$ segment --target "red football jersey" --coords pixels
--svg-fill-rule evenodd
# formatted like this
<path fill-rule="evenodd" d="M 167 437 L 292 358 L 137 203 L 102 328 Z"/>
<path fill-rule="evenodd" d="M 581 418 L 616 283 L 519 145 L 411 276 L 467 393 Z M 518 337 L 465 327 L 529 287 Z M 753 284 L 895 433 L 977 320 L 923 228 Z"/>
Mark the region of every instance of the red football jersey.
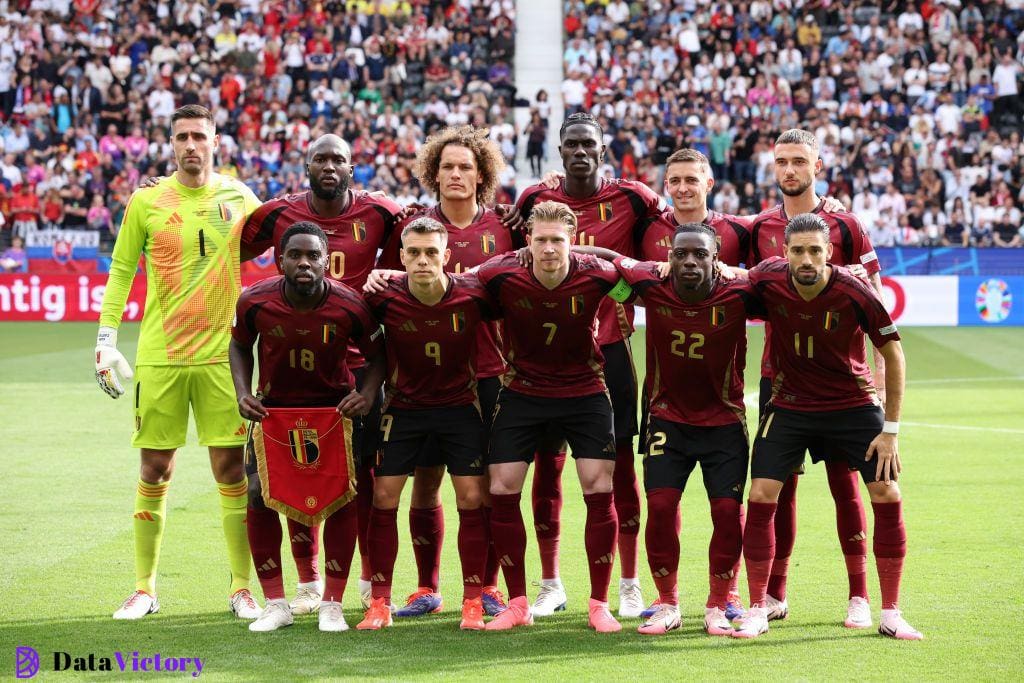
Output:
<path fill-rule="evenodd" d="M 241 240 L 243 247 L 254 253 L 261 253 L 271 246 L 276 250 L 285 231 L 296 222 L 309 221 L 319 225 L 328 237 L 328 276 L 360 291 L 377 260 L 378 250 L 384 246 L 394 229 L 401 207 L 389 199 L 371 195 L 363 191 L 349 190 L 350 201 L 346 211 L 334 218 L 327 218 L 314 213 L 310 201 L 311 191 L 285 196 L 266 202 L 249 217 L 243 231 Z M 349 361 L 351 367 L 358 368 L 366 364 L 354 347 Z"/>
<path fill-rule="evenodd" d="M 402 230 L 411 221 L 426 216 L 436 220 L 444 225 L 449 235 L 448 247 L 452 254 L 446 270 L 457 274 L 462 273 L 481 264 L 497 255 L 507 253 L 524 245 L 520 236 L 512 234 L 503 224 L 497 213 L 492 209 L 481 207 L 475 220 L 468 226 L 460 228 L 451 223 L 441 210 L 439 204 L 407 219 L 399 224 L 380 258 L 379 267 L 397 270 L 404 270 L 398 255 L 401 244 L 400 238 Z M 502 352 L 501 322 L 493 321 L 477 327 L 478 340 L 477 351 L 477 372 L 479 378 L 495 377 L 504 373 L 506 367 Z"/>
<path fill-rule="evenodd" d="M 355 345 L 363 354 L 372 356 L 382 350 L 378 326 L 362 298 L 352 288 L 326 279 L 328 286 L 320 303 L 310 311 L 298 311 L 285 298 L 283 276 L 275 276 L 261 281 L 245 290 L 236 304 L 236 319 L 231 335 L 240 344 L 250 346 L 258 341 L 258 389 L 266 406 L 335 406 L 355 385 L 347 360 L 349 343 Z"/>
<path fill-rule="evenodd" d="M 387 396 L 386 405 L 413 409 L 467 405 L 477 401 L 476 349 L 479 338 L 478 331 L 485 321 L 495 318 L 495 310 L 487 293 L 474 275 L 450 275 L 448 291 L 437 304 L 430 306 L 423 304 L 408 290 L 408 277 L 404 274 L 391 279 L 386 290 L 366 297 L 375 318 L 384 326 L 386 337 L 387 371 Z"/>
<path fill-rule="evenodd" d="M 900 338 L 896 327 L 881 301 L 871 287 L 842 267 L 833 267 L 832 276 L 823 291 L 811 301 L 804 301 L 792 282 L 788 261 L 782 258 L 772 258 L 751 270 L 749 274 L 751 284 L 767 311 L 771 324 L 769 332 L 773 366 L 777 370 L 773 382 L 773 404 L 779 407 L 803 411 L 830 411 L 878 403 L 865 348 L 865 332 L 877 348 Z"/>
<path fill-rule="evenodd" d="M 748 219 L 721 213 L 709 210 L 703 222 L 713 228 L 716 233 L 719 259 L 725 264 L 735 266 L 745 261 L 749 252 L 750 235 L 747 225 Z M 670 207 L 663 212 L 658 219 L 644 228 L 638 237 L 638 250 L 641 258 L 651 261 L 667 261 L 671 251 L 675 232 L 680 225 Z"/>
<path fill-rule="evenodd" d="M 869 275 L 880 272 L 880 265 L 868 235 L 859 219 L 851 212 L 828 213 L 823 210 L 824 199 L 812 211 L 826 221 L 830 228 L 830 241 L 833 246 L 833 253 L 829 262 L 835 265 L 863 264 Z M 750 250 L 748 269 L 769 258 L 785 256 L 784 234 L 789 218 L 781 204 L 754 217 L 751 223 Z M 770 330 L 766 330 L 766 341 L 762 361 L 762 376 L 771 377 L 773 370 L 770 359 Z"/>
<path fill-rule="evenodd" d="M 520 266 L 514 253 L 490 260 L 481 266 L 477 274 L 502 311 L 508 338 L 508 369 L 503 379 L 503 385 L 523 394 L 552 397 L 576 397 L 606 391 L 603 368 L 604 359 L 595 336 L 595 325 L 598 309 L 605 296 L 617 283 L 620 277 L 612 264 L 586 255 L 571 254 L 569 274 L 563 282 L 552 290 L 538 282 L 531 269 Z"/>
<path fill-rule="evenodd" d="M 745 421 L 743 370 L 745 366 L 747 317 L 764 317 L 762 306 L 746 280 L 717 280 L 706 300 L 695 304 L 684 303 L 675 291 L 671 278 L 660 278 L 657 262 L 637 262 L 628 258 L 619 258 L 615 263 L 619 271 L 644 303 L 647 314 L 646 348 L 647 364 L 646 383 L 651 414 L 670 421 L 699 426 L 716 426 Z"/>
<path fill-rule="evenodd" d="M 566 204 L 576 212 L 579 226 L 576 243 L 582 246 L 595 246 L 613 250 L 625 256 L 634 256 L 638 236 L 648 224 L 657 219 L 665 207 L 662 198 L 641 182 L 621 179 L 602 179 L 597 192 L 584 200 L 571 197 L 565 192 L 564 183 L 557 189 L 551 190 L 540 184 L 529 187 L 521 195 L 517 204 L 524 219 L 528 218 L 537 203 L 552 200 Z M 598 343 L 604 345 L 620 341 L 632 334 L 633 308 L 608 299 L 602 302 L 598 320 Z"/>

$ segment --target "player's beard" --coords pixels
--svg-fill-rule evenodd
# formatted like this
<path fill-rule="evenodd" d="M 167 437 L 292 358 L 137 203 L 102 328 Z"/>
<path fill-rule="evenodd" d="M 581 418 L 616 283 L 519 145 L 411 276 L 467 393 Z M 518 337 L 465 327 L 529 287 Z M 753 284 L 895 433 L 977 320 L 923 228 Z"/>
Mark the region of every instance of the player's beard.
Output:
<path fill-rule="evenodd" d="M 321 287 L 323 282 L 322 278 L 314 278 L 308 282 L 302 282 L 298 281 L 292 276 L 285 275 L 286 282 L 298 295 L 305 298 L 313 296 Z"/>
<path fill-rule="evenodd" d="M 821 280 L 823 273 L 820 271 L 815 270 L 813 274 L 807 271 L 802 272 L 794 270 L 792 274 L 794 279 L 799 284 L 803 286 L 813 286 Z"/>
<path fill-rule="evenodd" d="M 787 189 L 781 182 L 778 186 L 781 192 L 786 195 L 792 197 L 799 196 L 806 192 L 807 189 L 811 187 L 813 179 L 799 185 L 795 188 Z"/>
<path fill-rule="evenodd" d="M 335 187 L 331 189 L 325 188 L 316 180 L 312 176 L 309 178 L 311 190 L 317 198 L 327 201 L 332 201 L 338 199 L 347 192 L 350 182 L 350 176 L 339 176 L 338 181 Z"/>

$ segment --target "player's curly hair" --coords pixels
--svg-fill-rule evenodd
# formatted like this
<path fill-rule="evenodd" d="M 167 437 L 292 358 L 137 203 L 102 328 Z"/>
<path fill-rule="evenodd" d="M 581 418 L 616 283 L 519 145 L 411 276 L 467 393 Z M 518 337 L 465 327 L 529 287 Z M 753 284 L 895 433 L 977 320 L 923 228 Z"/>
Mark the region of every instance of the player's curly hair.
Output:
<path fill-rule="evenodd" d="M 489 128 L 476 129 L 467 125 L 444 128 L 439 132 L 429 136 L 417 155 L 413 171 L 420 183 L 437 197 L 439 193 L 438 174 L 442 152 L 447 145 L 463 146 L 473 152 L 480 180 L 477 190 L 477 200 L 485 205 L 492 202 L 499 184 L 500 176 L 505 167 L 505 162 L 501 151 L 495 143 L 489 139 Z"/>

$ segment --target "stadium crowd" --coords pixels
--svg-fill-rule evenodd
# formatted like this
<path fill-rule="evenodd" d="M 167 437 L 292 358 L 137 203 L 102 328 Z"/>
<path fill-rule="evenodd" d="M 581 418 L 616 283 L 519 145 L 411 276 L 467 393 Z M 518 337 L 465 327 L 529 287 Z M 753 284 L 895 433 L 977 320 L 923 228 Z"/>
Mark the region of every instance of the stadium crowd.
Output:
<path fill-rule="evenodd" d="M 293 0 L 193 0 L 186 2 L 129 2 L 121 0 L 26 0 L 0 4 L 0 212 L 5 247 L 13 234 L 51 227 L 99 230 L 104 243 L 111 243 L 129 197 L 141 177 L 169 175 L 174 157 L 166 134 L 174 108 L 195 102 L 213 110 L 221 138 L 218 170 L 238 177 L 264 200 L 305 186 L 304 153 L 310 140 L 333 131 L 352 143 L 354 186 L 387 192 L 401 204 L 432 203 L 411 173 L 414 156 L 428 134 L 441 126 L 466 123 L 490 127 L 491 135 L 511 162 L 516 152 L 517 134 L 512 122 L 515 9 L 513 0 L 376 0 L 312 2 Z M 513 201 L 515 169 L 509 165 L 497 200 Z"/>
<path fill-rule="evenodd" d="M 754 214 L 779 203 L 772 170 L 772 142 L 782 130 L 798 127 L 816 132 L 826 170 L 817 177 L 818 194 L 836 196 L 862 218 L 876 246 L 929 245 L 1020 247 L 1024 241 L 1024 144 L 1020 135 L 1024 129 L 1024 15 L 1020 3 L 951 0 L 885 3 L 784 0 L 729 3 L 668 0 L 649 2 L 567 0 L 564 5 L 565 53 L 562 93 L 568 113 L 584 110 L 596 115 L 604 126 L 609 150 L 604 174 L 634 178 L 660 188 L 663 161 L 676 149 L 692 146 L 710 157 L 718 184 L 712 200 L 715 209 L 726 213 Z"/>

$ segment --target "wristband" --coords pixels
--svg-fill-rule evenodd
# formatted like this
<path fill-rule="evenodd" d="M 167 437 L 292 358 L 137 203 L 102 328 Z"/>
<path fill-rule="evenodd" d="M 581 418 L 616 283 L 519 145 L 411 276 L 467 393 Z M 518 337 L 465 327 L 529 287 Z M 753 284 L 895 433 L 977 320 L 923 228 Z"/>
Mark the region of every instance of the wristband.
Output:
<path fill-rule="evenodd" d="M 104 326 L 100 326 L 98 332 L 96 344 L 98 346 L 116 347 L 117 341 L 117 331 L 115 328 Z"/>
<path fill-rule="evenodd" d="M 883 424 L 882 433 L 885 433 L 895 435 L 899 434 L 899 429 L 900 423 L 897 421 L 884 421 Z"/>

